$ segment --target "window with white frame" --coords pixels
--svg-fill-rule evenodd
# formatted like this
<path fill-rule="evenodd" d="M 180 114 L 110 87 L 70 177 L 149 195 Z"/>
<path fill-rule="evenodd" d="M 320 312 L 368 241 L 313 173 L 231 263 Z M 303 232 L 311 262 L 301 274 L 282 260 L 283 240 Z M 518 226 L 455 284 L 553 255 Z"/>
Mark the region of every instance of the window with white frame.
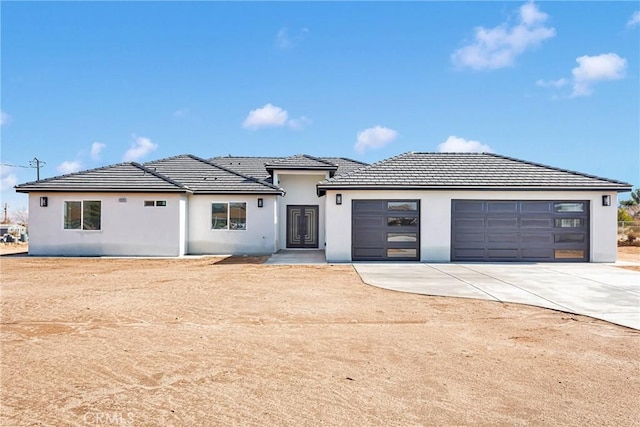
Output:
<path fill-rule="evenodd" d="M 89 230 L 101 230 L 101 201 L 64 201 L 64 229 Z"/>
<path fill-rule="evenodd" d="M 246 230 L 246 202 L 214 202 L 212 205 L 212 229 L 217 230 Z"/>
<path fill-rule="evenodd" d="M 167 204 L 166 200 L 155 200 L 157 201 L 151 200 L 145 200 L 144 202 L 144 206 L 147 207 L 165 207 L 168 205 Z"/>

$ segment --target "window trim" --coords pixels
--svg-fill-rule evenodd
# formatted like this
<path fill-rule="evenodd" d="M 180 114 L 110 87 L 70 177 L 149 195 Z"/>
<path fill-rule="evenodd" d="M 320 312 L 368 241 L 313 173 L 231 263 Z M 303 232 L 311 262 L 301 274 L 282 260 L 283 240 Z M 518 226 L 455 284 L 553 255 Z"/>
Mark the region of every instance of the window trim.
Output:
<path fill-rule="evenodd" d="M 248 218 L 247 212 L 249 203 L 246 201 L 233 201 L 212 201 L 210 204 L 211 208 L 210 209 L 210 229 L 213 231 L 246 231 L 248 228 Z M 245 216 L 244 217 L 244 228 L 231 228 L 231 204 L 243 204 Z M 213 204 L 221 204 L 226 205 L 226 228 L 214 228 L 213 219 Z"/>
<path fill-rule="evenodd" d="M 87 200 L 84 199 L 80 200 L 63 200 L 62 207 L 63 213 L 62 217 L 63 221 L 63 231 L 70 231 L 93 232 L 101 232 L 103 223 L 102 218 L 102 200 L 93 200 L 95 199 Z M 96 202 L 100 204 L 99 217 L 99 228 L 95 229 L 89 229 L 85 228 L 85 202 Z M 65 223 L 67 208 L 67 203 L 80 203 L 80 228 L 67 228 Z"/>

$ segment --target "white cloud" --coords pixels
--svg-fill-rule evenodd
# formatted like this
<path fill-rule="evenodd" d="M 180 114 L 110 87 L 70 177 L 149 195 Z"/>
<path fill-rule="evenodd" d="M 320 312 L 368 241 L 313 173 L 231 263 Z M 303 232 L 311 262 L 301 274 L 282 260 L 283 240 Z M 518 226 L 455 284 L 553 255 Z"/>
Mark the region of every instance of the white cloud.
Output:
<path fill-rule="evenodd" d="M 93 160 L 99 160 L 102 152 L 106 146 L 106 144 L 99 142 L 93 142 L 91 146 L 90 155 Z"/>
<path fill-rule="evenodd" d="M 626 24 L 627 27 L 632 27 L 640 24 L 640 11 L 635 11 L 630 18 Z"/>
<path fill-rule="evenodd" d="M 307 117 L 303 116 L 299 117 L 301 118 L 295 119 L 290 119 L 287 121 L 287 125 L 290 129 L 299 131 L 305 129 L 311 122 Z"/>
<path fill-rule="evenodd" d="M 82 165 L 80 161 L 65 161 L 56 167 L 57 171 L 62 174 L 68 174 L 76 172 L 82 169 Z"/>
<path fill-rule="evenodd" d="M 455 136 L 449 136 L 446 141 L 438 145 L 438 152 L 461 152 L 465 153 L 484 152 L 493 152 L 493 149 L 489 146 L 478 141 L 472 140 L 468 140 Z"/>
<path fill-rule="evenodd" d="M 184 108 L 176 110 L 172 115 L 174 117 L 172 118 L 179 119 L 186 117 L 189 113 L 190 112 L 189 109 Z"/>
<path fill-rule="evenodd" d="M 546 87 L 550 87 L 559 88 L 565 86 L 569 84 L 569 80 L 565 78 L 561 78 L 559 79 L 546 81 L 544 80 L 537 80 L 536 83 L 537 86 Z"/>
<path fill-rule="evenodd" d="M 17 176 L 13 172 L 13 168 L 6 166 L 0 166 L 0 191 L 4 191 L 11 190 L 16 185 L 18 181 Z"/>
<path fill-rule="evenodd" d="M 123 157 L 123 161 L 136 161 L 144 157 L 157 149 L 158 145 L 152 142 L 149 138 L 143 137 L 136 137 L 136 138 L 130 149 L 126 151 Z"/>
<path fill-rule="evenodd" d="M 254 130 L 265 127 L 278 127 L 286 124 L 288 117 L 287 111 L 281 108 L 268 103 L 262 107 L 250 111 L 248 115 L 243 122 L 242 126 L 245 128 Z"/>
<path fill-rule="evenodd" d="M 291 49 L 301 43 L 309 32 L 308 28 L 305 27 L 300 30 L 296 36 L 290 36 L 287 27 L 283 27 L 277 32 L 275 42 L 276 46 L 280 49 L 285 50 Z"/>
<path fill-rule="evenodd" d="M 398 132 L 392 129 L 377 125 L 373 127 L 363 130 L 357 134 L 357 141 L 353 149 L 358 153 L 362 153 L 368 149 L 373 149 L 383 147 L 397 138 Z"/>
<path fill-rule="evenodd" d="M 592 94 L 591 86 L 597 82 L 611 80 L 618 80 L 624 78 L 626 72 L 627 60 L 614 53 L 609 53 L 593 56 L 581 56 L 576 59 L 579 65 L 572 70 L 573 80 L 573 91 L 572 96 L 586 96 Z"/>
<path fill-rule="evenodd" d="M 468 67 L 476 70 L 497 69 L 513 65 L 516 57 L 528 49 L 536 47 L 545 40 L 554 37 L 556 33 L 554 28 L 543 26 L 549 15 L 540 11 L 532 1 L 521 6 L 519 10 L 519 23 L 510 26 L 508 22 L 503 23 L 493 28 L 476 27 L 475 32 L 475 41 L 455 51 L 451 56 L 453 63 L 462 67 Z"/>
<path fill-rule="evenodd" d="M 3 111 L 0 111 L 0 126 L 3 126 L 8 124 L 12 121 L 12 117 L 8 114 Z"/>

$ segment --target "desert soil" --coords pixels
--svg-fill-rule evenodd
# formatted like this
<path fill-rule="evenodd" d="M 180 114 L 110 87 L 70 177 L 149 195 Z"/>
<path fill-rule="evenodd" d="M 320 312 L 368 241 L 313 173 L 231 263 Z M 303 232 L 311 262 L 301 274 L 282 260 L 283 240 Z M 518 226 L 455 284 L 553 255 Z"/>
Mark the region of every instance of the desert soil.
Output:
<path fill-rule="evenodd" d="M 351 265 L 295 266 L 264 265 L 256 258 L 120 259 L 33 258 L 22 256 L 1 256 L 1 270 L 1 425 L 125 425 L 148 426 L 243 425 L 385 425 L 600 425 L 623 426 L 638 425 L 640 418 L 640 332 L 594 319 L 528 306 L 476 300 L 421 296 L 384 290 L 364 285 Z"/>

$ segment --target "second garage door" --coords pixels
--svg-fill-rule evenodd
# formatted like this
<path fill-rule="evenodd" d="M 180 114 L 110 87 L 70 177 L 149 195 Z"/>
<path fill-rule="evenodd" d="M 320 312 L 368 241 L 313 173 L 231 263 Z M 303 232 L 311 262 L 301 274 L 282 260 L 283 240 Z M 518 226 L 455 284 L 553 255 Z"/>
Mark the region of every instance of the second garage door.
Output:
<path fill-rule="evenodd" d="M 452 200 L 452 228 L 451 257 L 453 261 L 589 261 L 589 201 L 546 201 L 462 200 Z"/>

